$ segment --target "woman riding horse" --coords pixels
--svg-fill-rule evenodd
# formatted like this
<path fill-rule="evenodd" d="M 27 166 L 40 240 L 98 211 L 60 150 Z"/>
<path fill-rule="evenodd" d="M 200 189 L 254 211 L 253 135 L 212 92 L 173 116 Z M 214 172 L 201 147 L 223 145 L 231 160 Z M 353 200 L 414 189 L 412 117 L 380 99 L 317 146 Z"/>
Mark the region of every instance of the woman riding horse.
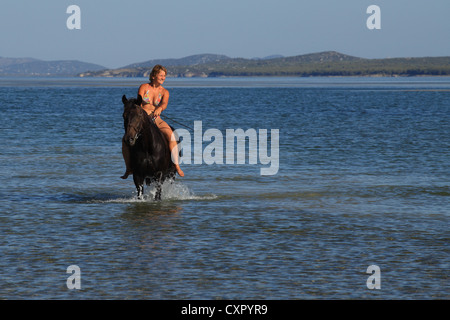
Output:
<path fill-rule="evenodd" d="M 143 84 L 139 87 L 138 93 L 142 98 L 142 102 L 141 106 L 152 119 L 164 135 L 168 141 L 172 156 L 172 160 L 174 163 L 178 174 L 183 178 L 184 174 L 179 165 L 178 160 L 178 147 L 176 139 L 173 138 L 173 132 L 170 126 L 164 121 L 160 117 L 162 111 L 167 108 L 169 97 L 169 91 L 162 86 L 165 80 L 167 73 L 167 69 L 160 65 L 155 65 L 149 77 L 150 82 Z M 122 139 L 122 151 L 126 167 L 125 174 L 120 178 L 125 179 L 132 173 L 129 147 Z"/>

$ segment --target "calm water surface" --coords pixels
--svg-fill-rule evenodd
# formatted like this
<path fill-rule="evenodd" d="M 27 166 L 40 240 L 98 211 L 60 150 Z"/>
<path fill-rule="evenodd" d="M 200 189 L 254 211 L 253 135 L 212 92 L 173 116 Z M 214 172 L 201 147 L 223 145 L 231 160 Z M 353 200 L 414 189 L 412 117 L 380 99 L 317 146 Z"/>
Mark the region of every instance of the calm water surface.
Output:
<path fill-rule="evenodd" d="M 0 299 L 448 299 L 450 295 L 449 277 L 450 157 L 450 78 L 304 78 L 168 79 L 165 85 L 171 92 L 169 107 L 165 112 L 167 122 L 177 128 L 193 127 L 195 121 L 202 121 L 203 131 L 213 127 L 225 133 L 226 129 L 280 129 L 279 172 L 272 176 L 260 176 L 261 164 L 183 165 L 185 177 L 165 186 L 161 203 L 152 201 L 153 188 L 147 188 L 145 200 L 137 200 L 132 179 L 119 179 L 124 170 L 121 152 L 123 129 L 121 96 L 135 97 L 138 86 L 146 79 L 66 79 L 0 78 L 1 143 L 0 147 Z M 366 284 L 369 265 L 378 265 L 381 271 L 381 290 L 369 290 Z M 67 268 L 76 264 L 81 270 L 81 290 L 67 288 Z"/>

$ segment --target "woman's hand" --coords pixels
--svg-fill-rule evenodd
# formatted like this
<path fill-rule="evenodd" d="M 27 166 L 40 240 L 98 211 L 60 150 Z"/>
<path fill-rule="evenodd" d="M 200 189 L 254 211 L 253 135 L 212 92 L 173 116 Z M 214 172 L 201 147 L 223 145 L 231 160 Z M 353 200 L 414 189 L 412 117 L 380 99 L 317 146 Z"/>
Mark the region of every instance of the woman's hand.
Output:
<path fill-rule="evenodd" d="M 153 115 L 155 118 L 159 116 L 160 116 L 161 112 L 162 112 L 162 108 L 159 107 L 155 109 L 153 113 Z"/>

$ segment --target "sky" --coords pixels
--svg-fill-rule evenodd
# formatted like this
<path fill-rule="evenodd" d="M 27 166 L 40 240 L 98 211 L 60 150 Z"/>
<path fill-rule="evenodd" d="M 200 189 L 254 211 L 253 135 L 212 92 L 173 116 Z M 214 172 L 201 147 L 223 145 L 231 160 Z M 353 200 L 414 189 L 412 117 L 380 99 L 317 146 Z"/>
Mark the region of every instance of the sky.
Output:
<path fill-rule="evenodd" d="M 335 51 L 364 58 L 450 56 L 450 0 L 233 0 L 22 0 L 2 0 L 0 4 L 0 57 L 24 58 L 29 57 L 44 60 L 77 60 L 99 64 L 108 68 L 117 68 L 133 63 L 154 59 L 181 58 L 191 55 L 208 53 L 247 58 L 262 57 L 276 54 L 290 56 L 326 51 Z M 74 12 L 66 13 L 69 5 L 77 5 L 80 9 L 80 29 L 69 29 L 66 24 Z M 380 9 L 380 29 L 368 29 L 367 22 L 374 12 L 367 13 L 367 7 L 377 5 Z"/>

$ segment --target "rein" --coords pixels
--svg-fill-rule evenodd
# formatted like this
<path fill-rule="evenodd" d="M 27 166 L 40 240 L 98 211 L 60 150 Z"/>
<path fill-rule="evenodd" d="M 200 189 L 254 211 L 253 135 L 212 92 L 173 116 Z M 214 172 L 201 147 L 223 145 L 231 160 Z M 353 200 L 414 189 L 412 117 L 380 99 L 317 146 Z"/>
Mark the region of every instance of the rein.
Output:
<path fill-rule="evenodd" d="M 173 122 L 174 122 L 191 130 L 195 130 L 194 129 L 188 126 L 176 121 L 176 120 L 173 119 L 169 117 L 165 116 L 164 117 L 172 121 Z"/>

